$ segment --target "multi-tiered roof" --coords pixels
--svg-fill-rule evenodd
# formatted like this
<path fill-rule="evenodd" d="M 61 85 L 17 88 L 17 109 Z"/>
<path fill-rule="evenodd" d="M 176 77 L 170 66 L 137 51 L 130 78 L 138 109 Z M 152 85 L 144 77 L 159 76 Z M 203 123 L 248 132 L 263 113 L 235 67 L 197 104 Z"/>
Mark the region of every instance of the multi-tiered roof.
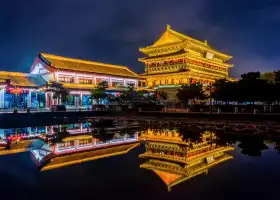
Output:
<path fill-rule="evenodd" d="M 140 155 L 139 157 L 147 160 L 139 167 L 151 170 L 157 174 L 165 183 L 169 190 L 174 186 L 182 182 L 199 174 L 207 172 L 209 168 L 233 157 L 225 153 L 234 149 L 230 146 L 219 146 L 215 144 L 216 137 L 213 133 L 205 132 L 202 136 L 200 142 L 183 141 L 182 137 L 180 136 L 178 132 L 169 130 L 157 131 L 148 130 L 148 131 L 141 133 L 140 139 L 146 141 L 146 152 Z"/>
<path fill-rule="evenodd" d="M 217 50 L 212 47 L 205 41 L 203 42 L 183 34 L 171 29 L 170 25 L 167 25 L 166 30 L 155 43 L 149 46 L 139 48 L 139 51 L 143 52 L 145 54 L 149 56 L 145 58 L 144 59 L 145 60 L 150 59 L 161 56 L 168 56 L 179 55 L 183 53 L 187 53 L 188 49 L 192 49 L 202 53 L 212 52 L 218 60 L 219 59 L 220 59 L 224 61 L 227 61 L 233 57 L 229 55 L 221 52 Z M 138 59 L 142 61 L 143 59 Z"/>
<path fill-rule="evenodd" d="M 201 83 L 212 83 L 217 79 L 228 78 L 228 68 L 234 66 L 227 61 L 232 58 L 232 56 L 217 50 L 210 46 L 207 41 L 200 41 L 171 29 L 170 25 L 168 25 L 165 31 L 155 43 L 149 46 L 139 48 L 139 50 L 147 56 L 138 60 L 145 64 L 145 72 L 143 75 L 147 80 L 149 86 L 156 85 L 165 85 L 184 84 L 189 83 L 190 78 Z"/>

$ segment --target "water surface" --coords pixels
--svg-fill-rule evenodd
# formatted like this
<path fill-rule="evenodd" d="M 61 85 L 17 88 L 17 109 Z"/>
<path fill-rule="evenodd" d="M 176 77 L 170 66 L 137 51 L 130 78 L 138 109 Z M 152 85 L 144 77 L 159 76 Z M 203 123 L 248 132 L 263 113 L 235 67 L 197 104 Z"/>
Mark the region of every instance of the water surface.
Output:
<path fill-rule="evenodd" d="M 34 162 L 30 152 L 26 152 L 0 156 L 0 173 L 1 181 L 0 186 L 1 198 L 6 199 L 95 199 L 184 199 L 194 200 L 197 199 L 203 200 L 214 199 L 218 200 L 231 199 L 277 199 L 279 195 L 278 188 L 280 177 L 280 154 L 275 148 L 275 141 L 265 139 L 258 137 L 253 139 L 246 137 L 233 140 L 234 150 L 228 153 L 233 156 L 233 158 L 212 167 L 205 173 L 198 175 L 175 186 L 169 191 L 163 180 L 153 171 L 140 168 L 143 161 L 138 156 L 146 151 L 144 142 L 124 155 L 114 156 L 46 171 L 40 171 Z"/>

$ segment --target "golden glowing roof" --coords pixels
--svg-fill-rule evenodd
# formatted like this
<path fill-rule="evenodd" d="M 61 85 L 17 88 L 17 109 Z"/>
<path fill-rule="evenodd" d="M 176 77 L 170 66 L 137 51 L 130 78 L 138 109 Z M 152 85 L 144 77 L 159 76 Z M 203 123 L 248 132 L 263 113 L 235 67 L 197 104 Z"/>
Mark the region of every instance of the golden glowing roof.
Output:
<path fill-rule="evenodd" d="M 62 83 L 65 88 L 74 89 L 92 89 L 96 86 L 93 84 L 84 84 L 70 83 Z"/>
<path fill-rule="evenodd" d="M 159 39 L 152 45 L 149 47 L 156 47 L 172 44 L 176 43 L 180 43 L 184 41 L 186 38 L 185 36 L 177 33 L 178 32 L 172 32 L 174 31 L 169 28 L 167 28 L 167 29 Z"/>
<path fill-rule="evenodd" d="M 146 140 L 151 141 L 162 142 L 178 144 L 187 144 L 187 142 L 183 141 L 183 136 L 175 129 L 171 130 L 167 129 L 158 129 L 160 130 L 147 129 L 146 131 L 142 131 L 140 136 L 140 140 Z M 216 139 L 216 135 L 213 132 L 209 131 L 206 131 L 202 132 L 200 137 L 202 141 L 196 144 L 193 144 L 193 146 L 195 146 L 207 142 L 208 139 Z"/>
<path fill-rule="evenodd" d="M 62 70 L 66 70 L 94 73 L 111 75 L 127 77 L 131 77 L 138 78 L 138 74 L 137 74 L 129 69 L 128 67 L 124 66 L 115 65 L 102 63 L 98 62 L 89 61 L 72 58 L 70 58 L 54 55 L 49 54 L 41 53 L 41 56 L 47 60 L 53 68 Z"/>
<path fill-rule="evenodd" d="M 150 170 L 156 173 L 160 178 L 166 185 L 167 186 L 169 191 L 170 191 L 172 187 L 189 179 L 203 173 L 208 172 L 209 168 L 210 168 L 223 162 L 229 160 L 233 158 L 231 155 L 225 154 L 224 155 L 217 158 L 214 162 L 210 163 L 203 162 L 198 164 L 195 166 L 187 167 L 189 166 L 183 167 L 178 165 L 174 165 L 174 163 L 158 160 L 149 160 L 146 162 L 140 165 L 140 168 L 142 168 Z"/>
<path fill-rule="evenodd" d="M 227 80 L 233 82 L 239 81 L 238 80 L 237 78 L 229 77 L 228 76 Z"/>
<path fill-rule="evenodd" d="M 169 53 L 178 51 L 175 49 L 171 50 L 173 45 L 179 45 L 182 49 L 187 45 L 195 46 L 195 47 L 206 50 L 207 51 L 214 52 L 215 54 L 225 58 L 225 61 L 233 57 L 231 56 L 220 52 L 214 49 L 210 46 L 208 44 L 206 40 L 203 42 L 183 34 L 171 29 L 170 25 L 167 25 L 166 30 L 157 41 L 153 44 L 149 46 L 141 48 L 139 48 L 140 51 L 144 53 L 148 54 L 154 50 L 163 47 L 167 48 L 169 50 L 166 52 L 161 52 L 156 55 L 167 54 Z"/>
<path fill-rule="evenodd" d="M 180 49 L 180 50 L 173 52 L 165 54 L 163 54 L 155 55 L 143 58 L 138 58 L 139 61 L 150 60 L 159 58 L 163 58 L 170 57 L 170 58 L 175 56 L 179 56 L 183 55 L 187 53 L 184 49 Z"/>
<path fill-rule="evenodd" d="M 163 129 L 165 130 L 155 130 L 149 129 L 146 131 L 142 131 L 140 136 L 139 138 L 140 140 L 144 140 L 160 142 L 172 143 L 179 144 L 186 144 L 183 140 L 181 135 L 175 130 Z"/>
<path fill-rule="evenodd" d="M 200 41 L 185 35 L 176 31 L 171 29 L 170 25 L 167 25 L 166 30 L 160 38 L 152 45 L 149 47 L 156 47 L 163 46 L 176 43 L 184 42 L 186 39 L 199 45 L 206 46 L 206 47 L 208 46 L 206 42 L 202 42 Z"/>
<path fill-rule="evenodd" d="M 86 152 L 72 154 L 70 155 L 62 156 L 51 159 L 51 162 L 42 167 L 41 171 L 49 170 L 57 168 L 59 168 L 67 166 L 81 163 L 85 162 L 104 158 L 119 155 L 125 154 L 129 152 L 131 150 L 139 145 L 139 143 L 131 143 L 133 144 L 129 144 L 123 145 L 110 147 L 103 149 L 94 150 Z"/>
<path fill-rule="evenodd" d="M 77 136 L 72 136 L 64 138 L 62 141 L 65 142 L 76 140 L 82 140 L 91 139 L 94 137 L 91 135 L 81 135 Z"/>
<path fill-rule="evenodd" d="M 42 85 L 43 80 L 41 77 L 37 76 L 31 76 L 27 74 L 18 72 L 14 72 L 0 71 L 0 82 L 6 82 L 7 79 L 10 79 L 11 83 L 11 85 L 15 86 L 26 87 L 35 87 L 40 85 L 35 84 L 40 82 Z M 34 80 L 37 79 L 39 80 Z"/>
<path fill-rule="evenodd" d="M 153 172 L 155 172 L 166 185 L 170 185 L 177 180 L 182 177 L 182 175 L 174 174 L 171 173 L 158 170 L 153 170 Z"/>

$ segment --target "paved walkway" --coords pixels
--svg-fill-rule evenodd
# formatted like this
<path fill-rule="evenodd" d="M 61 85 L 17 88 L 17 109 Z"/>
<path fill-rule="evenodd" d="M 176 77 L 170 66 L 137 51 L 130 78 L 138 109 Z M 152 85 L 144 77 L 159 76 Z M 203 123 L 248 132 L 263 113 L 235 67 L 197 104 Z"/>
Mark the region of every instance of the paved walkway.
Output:
<path fill-rule="evenodd" d="M 0 113 L 13 113 L 14 109 L 0 109 Z M 49 112 L 49 109 L 39 109 L 37 110 L 31 110 L 30 112 L 34 113 L 39 112 Z M 27 110 L 25 109 L 18 109 L 18 113 L 27 113 Z"/>
<path fill-rule="evenodd" d="M 31 109 L 30 111 L 31 113 L 46 112 L 50 112 L 50 110 L 48 109 L 42 109 L 34 110 L 36 109 Z M 3 113 L 13 113 L 14 109 L 0 109 L 0 114 Z M 79 109 L 73 108 L 69 109 L 67 109 L 67 112 L 79 111 Z M 18 113 L 27 113 L 27 110 L 25 109 L 18 109 Z M 82 107 L 81 111 L 88 111 L 87 109 L 83 108 Z"/>

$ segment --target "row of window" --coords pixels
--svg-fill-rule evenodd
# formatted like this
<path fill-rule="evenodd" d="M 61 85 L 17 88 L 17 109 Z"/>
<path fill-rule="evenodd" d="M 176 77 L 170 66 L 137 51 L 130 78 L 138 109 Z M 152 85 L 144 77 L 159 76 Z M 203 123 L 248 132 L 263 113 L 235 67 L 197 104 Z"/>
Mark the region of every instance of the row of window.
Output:
<path fill-rule="evenodd" d="M 68 75 L 59 75 L 58 78 L 58 82 L 69 83 L 73 83 L 75 82 L 74 78 L 75 80 L 74 76 Z M 78 83 L 81 84 L 93 84 L 93 78 L 91 77 L 78 77 Z M 120 86 L 124 85 L 124 82 L 121 80 L 112 79 L 111 82 L 113 87 L 116 86 Z M 103 78 L 96 78 L 96 84 L 97 84 L 104 81 L 109 82 L 109 79 Z M 132 85 L 130 84 L 135 85 L 135 82 L 131 81 L 126 81 L 127 84 Z"/>
<path fill-rule="evenodd" d="M 168 80 L 162 80 L 151 82 L 150 86 L 151 85 L 155 84 L 154 86 L 160 85 L 177 84 L 188 84 L 190 83 L 189 79 L 180 79 L 176 81 L 174 80 L 176 79 L 171 79 L 170 83 Z M 207 81 L 201 80 L 192 79 L 192 82 L 191 83 L 193 84 L 197 82 L 199 82 L 201 84 L 208 84 L 211 82 Z"/>
<path fill-rule="evenodd" d="M 74 146 L 74 141 L 68 141 L 70 142 L 66 142 L 58 143 L 58 148 L 61 149 L 66 149 L 73 148 Z M 90 139 L 84 139 L 86 140 L 81 140 L 79 141 L 79 145 L 80 147 L 92 145 L 92 140 Z"/>
<path fill-rule="evenodd" d="M 70 141 L 68 142 L 58 143 L 58 148 L 61 149 L 66 149 L 74 147 L 74 141 Z"/>
<path fill-rule="evenodd" d="M 78 80 L 79 83 L 82 84 L 93 84 L 93 79 L 90 77 L 79 77 Z"/>
<path fill-rule="evenodd" d="M 211 69 L 206 69 L 201 67 L 195 66 L 189 66 L 189 68 L 194 69 L 205 72 L 209 73 L 214 74 L 225 76 L 226 74 L 222 72 L 218 72 L 210 70 Z"/>
<path fill-rule="evenodd" d="M 227 69 L 223 67 L 218 66 L 211 64 L 209 64 L 204 62 L 191 59 L 185 58 L 187 59 L 179 58 L 181 59 L 177 59 L 166 61 L 150 63 L 147 63 L 146 66 L 153 67 L 163 66 L 167 65 L 180 64 L 188 63 L 197 65 L 207 67 L 211 69 L 213 69 L 221 71 L 227 71 Z"/>
<path fill-rule="evenodd" d="M 90 139 L 86 139 L 84 140 L 80 140 L 79 142 L 79 146 L 84 147 L 82 146 L 87 146 L 92 145 L 92 140 Z"/>
<path fill-rule="evenodd" d="M 157 67 L 149 68 L 149 70 L 150 72 L 155 71 L 160 71 L 158 72 L 165 71 L 175 70 L 184 69 L 182 68 L 186 65 L 183 64 L 181 65 L 172 66 L 171 68 L 167 66 L 163 67 L 159 67 L 155 68 Z"/>
<path fill-rule="evenodd" d="M 63 76 L 58 76 L 58 82 L 70 83 L 74 83 L 74 76 L 65 75 Z"/>
<path fill-rule="evenodd" d="M 74 141 L 67 141 L 69 142 L 64 142 L 58 143 L 58 148 L 59 150 L 68 149 L 75 147 L 75 145 Z M 93 143 L 92 139 L 82 139 L 84 140 L 79 140 L 78 142 L 78 146 L 81 147 L 89 146 L 93 145 Z M 109 141 L 104 141 L 98 140 L 97 142 L 96 140 L 96 145 L 101 144 L 105 144 L 111 142 Z M 120 140 L 125 139 L 123 140 L 132 139 L 136 137 L 134 136 L 129 136 L 131 137 L 127 137 L 123 138 L 125 137 L 120 138 Z M 115 138 L 115 142 L 117 141 Z"/>

